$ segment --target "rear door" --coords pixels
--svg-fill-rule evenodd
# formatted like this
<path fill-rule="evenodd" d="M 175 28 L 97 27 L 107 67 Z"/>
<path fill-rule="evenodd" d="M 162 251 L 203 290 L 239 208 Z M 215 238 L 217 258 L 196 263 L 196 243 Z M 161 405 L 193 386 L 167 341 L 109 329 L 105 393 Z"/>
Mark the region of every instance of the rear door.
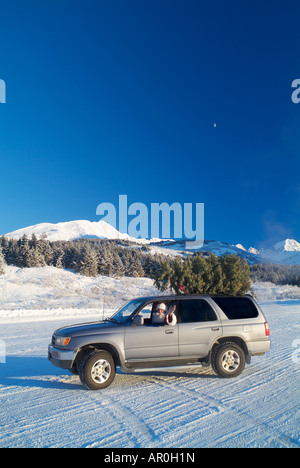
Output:
<path fill-rule="evenodd" d="M 179 301 L 179 311 L 180 323 L 178 323 L 179 341 L 179 356 L 183 358 L 188 357 L 197 357 L 201 358 L 207 356 L 213 343 L 218 337 L 222 336 L 222 322 L 215 311 L 206 299 L 183 299 Z"/>

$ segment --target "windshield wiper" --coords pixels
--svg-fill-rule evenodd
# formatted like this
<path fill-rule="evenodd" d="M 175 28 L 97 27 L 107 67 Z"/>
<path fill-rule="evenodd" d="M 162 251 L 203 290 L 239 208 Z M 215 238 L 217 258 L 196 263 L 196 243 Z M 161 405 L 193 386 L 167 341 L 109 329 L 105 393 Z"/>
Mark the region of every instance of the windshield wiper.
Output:
<path fill-rule="evenodd" d="M 104 321 L 106 321 L 114 323 L 119 323 L 118 320 L 117 320 L 114 318 L 108 317 L 107 319 L 106 317 Z"/>

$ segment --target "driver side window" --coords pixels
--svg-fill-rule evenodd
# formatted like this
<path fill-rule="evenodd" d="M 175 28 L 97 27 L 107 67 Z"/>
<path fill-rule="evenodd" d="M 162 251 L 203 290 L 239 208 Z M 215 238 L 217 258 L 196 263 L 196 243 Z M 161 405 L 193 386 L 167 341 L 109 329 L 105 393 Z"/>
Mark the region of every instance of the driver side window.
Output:
<path fill-rule="evenodd" d="M 157 311 L 157 306 L 162 302 L 158 301 L 156 301 L 146 305 L 139 313 L 138 315 L 144 318 L 144 325 L 151 325 L 155 326 L 164 325 L 164 320 L 160 321 L 155 320 L 155 315 Z M 164 303 L 166 307 L 166 313 L 171 309 L 173 305 L 177 305 L 175 301 L 164 301 Z M 175 310 L 174 315 L 177 316 L 176 309 L 175 307 Z"/>

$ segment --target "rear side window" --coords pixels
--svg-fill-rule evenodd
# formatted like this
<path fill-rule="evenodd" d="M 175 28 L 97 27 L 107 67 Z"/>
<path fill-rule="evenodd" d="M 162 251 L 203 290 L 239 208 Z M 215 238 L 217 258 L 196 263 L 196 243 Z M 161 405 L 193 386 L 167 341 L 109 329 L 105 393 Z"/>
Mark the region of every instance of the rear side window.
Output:
<path fill-rule="evenodd" d="M 251 299 L 243 297 L 214 297 L 213 300 L 218 304 L 229 320 L 241 319 L 254 318 L 258 316 L 258 311 L 255 305 Z"/>
<path fill-rule="evenodd" d="M 206 301 L 201 299 L 197 300 L 184 300 L 180 301 L 180 313 L 181 323 L 213 321 L 217 319 L 216 315 L 211 307 Z"/>

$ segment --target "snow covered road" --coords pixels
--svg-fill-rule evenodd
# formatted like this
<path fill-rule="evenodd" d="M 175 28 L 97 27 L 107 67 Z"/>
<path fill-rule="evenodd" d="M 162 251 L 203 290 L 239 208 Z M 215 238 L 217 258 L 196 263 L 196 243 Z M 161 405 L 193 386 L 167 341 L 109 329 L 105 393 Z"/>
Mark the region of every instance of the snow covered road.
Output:
<path fill-rule="evenodd" d="M 271 351 L 263 357 L 254 357 L 241 376 L 236 379 L 218 379 L 210 369 L 189 368 L 142 372 L 126 375 L 119 371 L 112 386 L 100 392 L 89 392 L 82 387 L 77 377 L 54 367 L 47 361 L 47 347 L 54 329 L 72 323 L 95 320 L 92 316 L 71 319 L 56 315 L 37 320 L 28 316 L 24 317 L 0 318 L 0 339 L 6 343 L 6 363 L 0 363 L 0 447 L 147 447 L 151 448 L 234 447 L 300 447 L 299 415 L 300 393 L 300 362 L 298 350 L 300 346 L 300 301 L 279 302 L 261 305 L 270 325 L 272 345 Z"/>

